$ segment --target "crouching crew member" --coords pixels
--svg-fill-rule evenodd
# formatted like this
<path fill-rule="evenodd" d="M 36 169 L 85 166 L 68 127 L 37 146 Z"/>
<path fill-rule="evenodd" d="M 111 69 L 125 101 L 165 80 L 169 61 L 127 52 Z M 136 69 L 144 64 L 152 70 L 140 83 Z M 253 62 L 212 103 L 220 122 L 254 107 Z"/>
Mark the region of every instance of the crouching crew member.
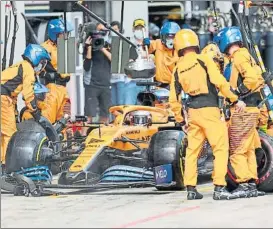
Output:
<path fill-rule="evenodd" d="M 35 82 L 34 87 L 34 93 L 37 100 L 37 106 L 40 111 L 41 111 L 46 108 L 46 105 L 44 101 L 45 99 L 46 93 L 50 92 L 49 91 L 45 86 L 38 82 Z M 29 111 L 28 107 L 25 107 L 21 109 L 19 117 L 19 122 L 25 121 L 26 120 L 33 119 L 33 117 L 30 110 Z"/>
<path fill-rule="evenodd" d="M 181 100 L 181 89 L 189 95 L 188 114 L 188 146 L 186 152 L 184 180 L 188 193 L 187 200 L 202 199 L 203 195 L 198 192 L 196 188 L 197 180 L 197 164 L 198 156 L 205 140 L 208 139 L 213 151 L 215 159 L 214 163 L 213 182 L 215 186 L 213 197 L 216 200 L 227 200 L 237 198 L 226 190 L 226 182 L 225 178 L 227 171 L 229 144 L 228 146 L 228 131 L 225 123 L 221 119 L 220 110 L 218 107 L 218 92 L 216 88 L 235 105 L 238 110 L 243 110 L 245 106 L 243 102 L 238 100 L 238 96 L 233 93 L 229 84 L 221 74 L 213 60 L 206 55 L 198 54 L 200 48 L 198 36 L 192 30 L 186 29 L 182 29 L 176 35 L 174 41 L 174 46 L 178 54 L 179 59 L 175 68 L 170 87 L 170 96 L 169 100 L 171 108 L 175 116 L 176 121 L 183 126 L 185 122 L 181 111 L 182 107 Z"/>
<path fill-rule="evenodd" d="M 37 102 L 34 93 L 34 84 L 36 80 L 35 74 L 37 74 L 42 71 L 45 66 L 50 59 L 48 52 L 42 47 L 40 45 L 30 44 L 25 50 L 22 56 L 24 60 L 18 63 L 11 66 L 2 72 L 1 83 L 1 160 L 2 164 L 5 164 L 5 159 L 7 147 L 9 141 L 11 137 L 16 131 L 15 104 L 17 104 L 17 98 L 19 93 L 22 92 L 26 105 L 37 122 L 40 120 L 40 113 L 37 107 Z"/>
<path fill-rule="evenodd" d="M 242 35 L 238 27 L 228 27 L 223 29 L 219 32 L 221 39 L 219 39 L 219 47 L 222 53 L 224 53 L 229 57 L 231 64 L 230 85 L 236 90 L 236 95 L 246 97 L 242 99 L 245 102 L 246 106 L 244 113 L 240 113 L 233 109 L 231 109 L 231 117 L 229 127 L 230 149 L 230 161 L 236 175 L 239 184 L 237 189 L 232 192 L 239 197 L 244 197 L 264 195 L 263 191 L 258 193 L 255 182 L 258 178 L 257 173 L 257 165 L 255 151 L 255 138 L 259 138 L 256 128 L 260 112 L 257 107 L 262 100 L 260 93 L 260 90 L 263 85 L 263 80 L 260 69 L 247 49 L 243 47 L 243 42 Z"/>

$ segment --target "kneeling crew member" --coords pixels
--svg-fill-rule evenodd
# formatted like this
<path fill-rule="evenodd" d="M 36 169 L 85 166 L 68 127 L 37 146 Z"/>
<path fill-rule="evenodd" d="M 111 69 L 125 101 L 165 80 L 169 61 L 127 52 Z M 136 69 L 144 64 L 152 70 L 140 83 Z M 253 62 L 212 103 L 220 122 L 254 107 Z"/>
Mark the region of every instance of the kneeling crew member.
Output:
<path fill-rule="evenodd" d="M 25 50 L 22 56 L 24 60 L 18 63 L 11 66 L 2 72 L 1 83 L 1 150 L 1 160 L 2 164 L 5 164 L 5 159 L 7 147 L 9 141 L 11 137 L 16 131 L 15 104 L 17 104 L 17 98 L 19 93 L 22 92 L 27 107 L 28 107 L 36 121 L 40 121 L 40 113 L 37 107 L 37 102 L 34 93 L 34 84 L 36 80 L 35 75 L 39 73 L 45 66 L 50 59 L 48 52 L 42 47 L 40 45 L 30 44 Z"/>
<path fill-rule="evenodd" d="M 257 165 L 255 151 L 255 140 L 258 136 L 256 128 L 260 112 L 257 107 L 262 100 L 260 93 L 264 81 L 259 67 L 247 49 L 243 47 L 243 42 L 242 35 L 238 27 L 229 27 L 222 29 L 219 33 L 222 39 L 219 39 L 219 47 L 222 53 L 225 53 L 229 58 L 231 62 L 231 67 L 230 84 L 235 89 L 238 96 L 246 96 L 243 100 L 247 106 L 244 113 L 240 114 L 235 110 L 231 108 L 231 116 L 229 128 L 230 148 L 230 161 L 236 175 L 237 181 L 239 184 L 238 188 L 232 192 L 239 197 L 248 197 L 260 195 L 264 195 L 263 191 L 258 193 L 255 182 L 258 178 L 257 171 Z"/>
<path fill-rule="evenodd" d="M 182 90 L 189 95 L 188 112 L 188 120 L 189 124 L 188 131 L 188 146 L 186 152 L 184 180 L 188 193 L 187 200 L 202 199 L 203 195 L 196 190 L 197 178 L 197 164 L 198 156 L 202 148 L 204 142 L 207 138 L 212 148 L 215 159 L 214 164 L 213 182 L 215 186 L 213 197 L 216 200 L 224 200 L 233 199 L 236 197 L 226 190 L 226 182 L 225 178 L 227 171 L 229 146 L 228 145 L 228 132 L 225 122 L 221 121 L 220 109 L 218 107 L 218 92 L 216 88 L 228 99 L 235 104 L 236 108 L 241 111 L 244 109 L 245 105 L 243 102 L 238 100 L 238 96 L 233 93 L 229 84 L 221 74 L 213 60 L 206 55 L 197 54 L 200 48 L 198 36 L 192 30 L 186 29 L 182 29 L 176 35 L 174 41 L 174 47 L 178 53 L 179 59 L 175 68 L 170 87 L 170 96 L 169 100 L 171 108 L 175 116 L 176 121 L 183 126 L 185 123 L 181 113 L 182 106 L 180 96 Z"/>

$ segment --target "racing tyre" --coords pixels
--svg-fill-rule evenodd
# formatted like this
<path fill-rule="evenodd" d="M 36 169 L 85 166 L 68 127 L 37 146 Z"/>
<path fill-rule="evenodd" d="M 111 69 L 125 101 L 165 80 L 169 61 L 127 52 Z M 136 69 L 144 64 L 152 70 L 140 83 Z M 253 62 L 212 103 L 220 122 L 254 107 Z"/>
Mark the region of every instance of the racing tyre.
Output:
<path fill-rule="evenodd" d="M 37 157 L 38 159 L 40 154 L 41 150 L 46 143 L 47 139 L 45 133 L 34 132 L 28 131 L 17 131 L 11 138 L 8 144 L 6 156 L 6 173 L 10 174 L 8 173 L 19 171 L 23 168 L 28 168 L 36 166 L 38 162 Z"/>
<path fill-rule="evenodd" d="M 160 131 L 152 136 L 148 151 L 148 160 L 152 167 L 155 167 L 168 164 L 171 164 L 172 168 L 172 183 L 167 185 L 160 185 L 156 184 L 156 188 L 159 190 L 180 190 L 184 189 L 184 185 L 183 176 L 184 168 L 185 144 L 185 135 L 182 131 L 170 130 L 166 130 L 164 131 Z M 156 173 L 155 176 L 156 178 Z"/>
<path fill-rule="evenodd" d="M 17 131 L 32 131 L 36 132 L 45 133 L 45 132 L 44 128 L 33 119 L 29 119 L 31 120 L 26 120 L 21 122 L 17 124 Z"/>
<path fill-rule="evenodd" d="M 259 134 L 264 154 L 261 161 L 258 165 L 258 179 L 257 183 L 259 191 L 272 192 L 273 190 L 273 138 L 260 131 L 259 130 Z M 228 168 L 227 181 L 228 188 L 230 191 L 235 189 L 237 186 L 236 180 L 236 176 L 232 167 L 229 162 Z"/>

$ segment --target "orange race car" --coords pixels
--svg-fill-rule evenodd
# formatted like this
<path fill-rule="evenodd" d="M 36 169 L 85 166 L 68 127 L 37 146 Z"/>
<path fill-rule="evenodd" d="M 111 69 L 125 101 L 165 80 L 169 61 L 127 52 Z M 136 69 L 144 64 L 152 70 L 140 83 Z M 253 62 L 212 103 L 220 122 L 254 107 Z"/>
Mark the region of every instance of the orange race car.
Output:
<path fill-rule="evenodd" d="M 110 108 L 110 113 L 116 117 L 111 124 L 94 123 L 86 126 L 89 130 L 87 136 L 70 140 L 75 142 L 79 145 L 71 151 L 62 147 L 63 141 L 59 141 L 49 122 L 47 131 L 41 131 L 41 125 L 30 120 L 20 123 L 24 127 L 13 136 L 7 152 L 6 172 L 10 173 L 25 168 L 34 167 L 38 165 L 45 165 L 52 166 L 52 162 L 70 160 L 72 164 L 59 175 L 58 183 L 62 185 L 75 185 L 79 184 L 92 185 L 99 183 L 126 183 L 130 182 L 153 185 L 158 189 L 183 189 L 183 174 L 185 151 L 187 144 L 187 135 L 180 128 L 176 126 L 171 113 L 167 108 L 166 91 L 158 93 L 161 89 L 147 89 L 144 96 L 138 97 L 141 105 L 129 106 L 116 106 Z M 272 138 L 260 132 L 263 149 L 265 153 L 264 158 L 259 166 L 259 190 L 273 191 L 273 169 L 272 165 L 273 157 Z M 199 174 L 211 174 L 213 167 L 213 157 L 209 145 L 205 144 L 199 156 L 198 165 Z M 230 169 L 227 178 L 229 185 L 235 185 L 233 173 Z M 77 121 L 84 121 L 85 117 L 77 117 Z M 144 102 L 153 106 L 143 106 Z M 67 152 L 73 152 L 74 158 Z M 150 97 L 150 101 L 142 99 Z M 20 156 L 20 160 L 15 159 Z"/>

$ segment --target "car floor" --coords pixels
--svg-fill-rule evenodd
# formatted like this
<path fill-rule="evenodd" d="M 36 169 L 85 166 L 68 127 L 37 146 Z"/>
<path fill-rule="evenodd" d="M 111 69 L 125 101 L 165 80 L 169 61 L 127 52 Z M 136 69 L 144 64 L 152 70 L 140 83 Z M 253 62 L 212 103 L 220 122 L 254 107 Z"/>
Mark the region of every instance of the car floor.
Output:
<path fill-rule="evenodd" d="M 1 193 L 1 227 L 6 228 L 11 227 L 30 228 L 56 228 L 60 227 L 71 228 L 166 228 L 184 228 L 188 227 L 203 228 L 230 228 L 234 227 L 239 228 L 252 228 L 257 227 L 261 228 L 272 227 L 273 223 L 273 219 L 271 215 L 273 211 L 273 193 L 262 197 L 232 200 L 228 201 L 216 201 L 212 200 L 213 185 L 207 176 L 203 180 L 201 179 L 198 189 L 205 197 L 201 200 L 188 201 L 186 198 L 186 192 L 182 191 L 170 192 L 166 191 L 160 192 L 153 188 L 141 188 L 117 189 L 81 195 L 64 195 L 44 197 L 16 197 L 10 194 Z"/>

